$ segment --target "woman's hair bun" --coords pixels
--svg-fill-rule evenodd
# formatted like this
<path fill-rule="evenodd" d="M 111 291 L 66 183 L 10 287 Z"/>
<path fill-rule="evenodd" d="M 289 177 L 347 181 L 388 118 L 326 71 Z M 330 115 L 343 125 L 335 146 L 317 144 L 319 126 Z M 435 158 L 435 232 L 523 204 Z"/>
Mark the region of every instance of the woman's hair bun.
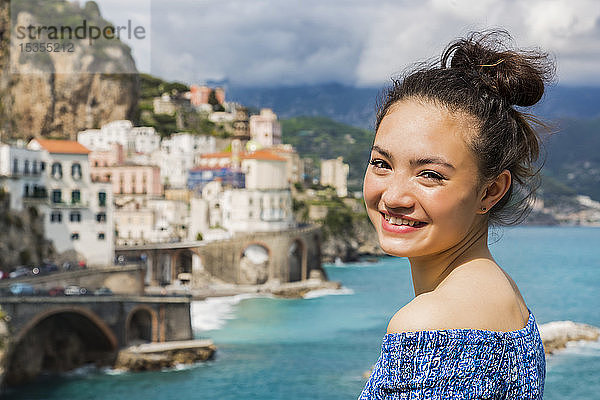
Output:
<path fill-rule="evenodd" d="M 536 50 L 526 51 L 518 51 L 507 48 L 506 43 L 511 43 L 511 37 L 506 31 L 496 30 L 473 33 L 469 37 L 452 42 L 444 52 L 441 59 L 442 68 L 462 69 L 474 75 L 473 79 L 480 79 L 482 84 L 502 98 L 511 105 L 524 106 L 531 106 L 535 104 L 542 98 L 545 82 L 551 81 L 554 74 L 554 64 L 547 53 Z"/>

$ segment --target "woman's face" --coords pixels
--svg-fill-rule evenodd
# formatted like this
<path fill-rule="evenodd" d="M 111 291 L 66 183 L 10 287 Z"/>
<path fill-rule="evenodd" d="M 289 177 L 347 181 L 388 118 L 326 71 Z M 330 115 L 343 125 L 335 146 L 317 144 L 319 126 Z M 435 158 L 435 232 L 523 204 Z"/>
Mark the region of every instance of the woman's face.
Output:
<path fill-rule="evenodd" d="M 474 119 L 462 113 L 453 113 L 430 103 L 407 99 L 392 106 L 378 128 L 364 180 L 364 197 L 368 215 L 376 229 L 382 249 L 390 255 L 412 257 L 434 254 L 447 250 L 458 244 L 479 226 L 480 195 L 477 191 L 477 163 L 465 140 L 475 134 Z"/>

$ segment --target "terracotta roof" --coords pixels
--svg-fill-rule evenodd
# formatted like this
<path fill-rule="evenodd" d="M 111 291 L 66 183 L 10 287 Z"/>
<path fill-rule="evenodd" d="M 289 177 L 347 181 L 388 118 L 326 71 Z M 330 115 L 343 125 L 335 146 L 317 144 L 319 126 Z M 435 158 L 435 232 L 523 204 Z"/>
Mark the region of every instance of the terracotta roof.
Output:
<path fill-rule="evenodd" d="M 283 157 L 277 155 L 267 149 L 260 149 L 253 152 L 248 152 L 244 151 L 239 153 L 240 159 L 254 159 L 276 161 L 287 161 L 287 159 Z M 232 156 L 232 152 L 221 152 L 217 153 L 210 153 L 201 155 L 201 158 L 226 158 L 230 159 Z"/>
<path fill-rule="evenodd" d="M 260 149 L 262 150 L 257 150 L 253 152 L 245 153 L 240 153 L 240 158 L 245 159 L 257 159 L 261 160 L 280 161 L 287 161 L 287 159 L 283 157 L 277 155 L 268 150 Z"/>
<path fill-rule="evenodd" d="M 209 153 L 203 154 L 202 153 L 201 158 L 230 158 L 232 154 L 231 152 L 220 152 L 216 153 Z"/>
<path fill-rule="evenodd" d="M 89 154 L 91 151 L 77 141 L 65 140 L 61 140 L 41 139 L 37 138 L 32 140 L 34 140 L 38 142 L 41 147 L 50 153 L 75 154 Z"/>

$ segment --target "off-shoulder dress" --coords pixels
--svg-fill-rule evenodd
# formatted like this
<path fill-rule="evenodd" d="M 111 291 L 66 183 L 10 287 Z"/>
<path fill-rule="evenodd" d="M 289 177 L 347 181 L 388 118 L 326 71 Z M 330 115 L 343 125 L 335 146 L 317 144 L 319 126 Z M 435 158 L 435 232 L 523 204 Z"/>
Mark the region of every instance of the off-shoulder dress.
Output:
<path fill-rule="evenodd" d="M 546 366 L 544 349 L 533 313 L 529 309 L 529 318 L 525 327 L 516 331 L 503 332 L 469 329 L 456 329 L 393 333 L 384 334 L 381 354 L 358 400 L 369 399 L 396 399 L 400 400 L 435 399 L 542 399 Z"/>

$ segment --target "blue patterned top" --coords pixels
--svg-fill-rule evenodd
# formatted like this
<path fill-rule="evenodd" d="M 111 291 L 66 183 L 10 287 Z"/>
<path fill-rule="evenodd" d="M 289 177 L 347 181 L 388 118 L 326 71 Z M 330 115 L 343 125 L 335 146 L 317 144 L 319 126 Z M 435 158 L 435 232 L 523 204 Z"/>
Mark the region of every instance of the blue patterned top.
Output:
<path fill-rule="evenodd" d="M 544 349 L 533 314 L 530 309 L 527 325 L 520 330 L 503 332 L 469 329 L 456 329 L 393 333 L 384 334 L 381 354 L 361 394 L 359 399 L 396 399 L 400 400 L 435 399 L 542 399 L 546 366 Z"/>

